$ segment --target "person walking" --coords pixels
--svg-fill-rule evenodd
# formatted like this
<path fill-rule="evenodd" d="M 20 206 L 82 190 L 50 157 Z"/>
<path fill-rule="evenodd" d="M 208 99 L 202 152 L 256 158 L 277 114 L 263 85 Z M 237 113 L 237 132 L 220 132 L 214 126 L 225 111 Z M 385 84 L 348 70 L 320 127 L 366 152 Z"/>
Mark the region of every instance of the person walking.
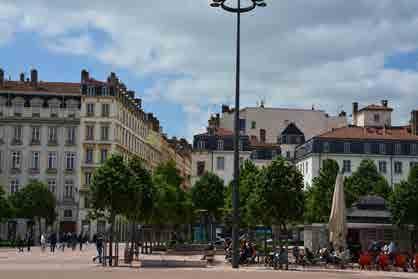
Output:
<path fill-rule="evenodd" d="M 50 238 L 50 250 L 53 254 L 55 251 L 55 250 L 57 242 L 57 237 L 55 232 L 52 232 Z"/>
<path fill-rule="evenodd" d="M 44 234 L 41 234 L 40 242 L 41 246 L 41 251 L 44 252 L 45 252 L 46 246 L 46 238 Z"/>
<path fill-rule="evenodd" d="M 76 250 L 77 242 L 78 237 L 77 236 L 75 232 L 73 233 L 72 234 L 71 240 L 72 250 L 74 251 Z"/>
<path fill-rule="evenodd" d="M 79 246 L 79 250 L 82 251 L 83 243 L 83 236 L 81 232 L 78 237 Z"/>
<path fill-rule="evenodd" d="M 24 248 L 24 242 L 20 236 L 19 234 L 17 238 L 17 245 L 19 254 L 20 252 L 24 252 L 23 246 Z"/>
<path fill-rule="evenodd" d="M 65 251 L 66 241 L 65 233 L 62 233 L 62 231 L 59 235 L 59 239 L 60 247 L 63 253 Z"/>
<path fill-rule="evenodd" d="M 31 233 L 28 232 L 26 238 L 27 251 L 30 252 L 31 250 L 32 240 Z"/>
<path fill-rule="evenodd" d="M 96 262 L 97 259 L 99 259 L 99 263 L 102 263 L 103 244 L 103 238 L 101 234 L 99 233 L 100 234 L 96 234 L 93 236 L 93 240 L 95 243 L 97 252 L 97 256 L 93 258 L 93 262 Z"/>

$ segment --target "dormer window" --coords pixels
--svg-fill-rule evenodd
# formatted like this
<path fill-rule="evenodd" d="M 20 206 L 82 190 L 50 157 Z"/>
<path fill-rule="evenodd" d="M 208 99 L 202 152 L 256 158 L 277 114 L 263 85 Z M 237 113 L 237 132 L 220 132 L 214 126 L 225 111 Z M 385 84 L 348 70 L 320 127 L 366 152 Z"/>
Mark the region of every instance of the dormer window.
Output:
<path fill-rule="evenodd" d="M 203 150 L 205 149 L 205 144 L 206 146 L 205 141 L 201 140 L 202 141 L 198 141 L 198 149 Z"/>
<path fill-rule="evenodd" d="M 346 142 L 344 144 L 344 153 L 350 153 L 351 152 L 350 149 L 350 143 Z"/>
<path fill-rule="evenodd" d="M 326 153 L 330 152 L 330 146 L 329 142 L 324 142 L 323 145 L 323 152 Z"/>
<path fill-rule="evenodd" d="M 218 140 L 217 143 L 217 150 L 224 150 L 224 141 L 222 140 Z"/>
<path fill-rule="evenodd" d="M 402 144 L 398 143 L 396 144 L 395 145 L 395 154 L 401 154 L 401 148 L 402 150 L 401 146 L 401 145 Z"/>
<path fill-rule="evenodd" d="M 374 116 L 374 121 L 376 122 L 380 122 L 380 115 L 378 114 L 374 114 L 373 118 Z"/>
<path fill-rule="evenodd" d="M 101 92 L 102 90 L 101 95 L 104 96 L 109 96 L 109 88 L 105 86 L 103 86 Z"/>
<path fill-rule="evenodd" d="M 382 143 L 383 144 L 379 144 L 379 153 L 381 154 L 385 154 L 386 152 L 386 145 Z"/>
<path fill-rule="evenodd" d="M 94 97 L 96 92 L 96 88 L 92 86 L 88 86 L 87 89 L 87 96 L 92 97 Z"/>
<path fill-rule="evenodd" d="M 14 106 L 14 115 L 16 116 L 20 116 L 18 117 L 22 116 L 23 113 L 24 103 L 22 103 L 18 102 L 20 103 L 15 103 Z"/>

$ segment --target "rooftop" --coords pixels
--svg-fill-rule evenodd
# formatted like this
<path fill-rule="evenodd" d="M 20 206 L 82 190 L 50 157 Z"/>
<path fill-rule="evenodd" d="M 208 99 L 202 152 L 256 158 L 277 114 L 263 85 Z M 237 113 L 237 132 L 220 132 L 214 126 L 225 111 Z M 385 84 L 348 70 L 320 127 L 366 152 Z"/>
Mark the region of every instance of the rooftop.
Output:
<path fill-rule="evenodd" d="M 396 126 L 388 127 L 366 127 L 350 126 L 346 126 L 348 127 L 339 128 L 332 130 L 334 131 L 327 132 L 317 137 L 318 138 L 343 139 L 360 139 L 383 140 L 418 140 L 418 136 L 411 133 L 409 126 L 405 126 L 395 127 Z"/>
<path fill-rule="evenodd" d="M 5 80 L 3 86 L 0 86 L 0 91 L 13 92 L 26 94 L 39 93 L 46 93 L 46 94 L 50 93 L 71 94 L 81 94 L 81 83 L 59 82 L 44 82 L 42 81 L 38 82 L 36 86 L 32 86 L 31 82 L 25 81 L 23 82 L 19 81 L 15 81 Z"/>
<path fill-rule="evenodd" d="M 394 109 L 384 105 L 379 105 L 371 104 L 373 105 L 369 105 L 359 110 L 359 112 L 368 110 L 381 111 L 394 111 L 392 110 Z"/>

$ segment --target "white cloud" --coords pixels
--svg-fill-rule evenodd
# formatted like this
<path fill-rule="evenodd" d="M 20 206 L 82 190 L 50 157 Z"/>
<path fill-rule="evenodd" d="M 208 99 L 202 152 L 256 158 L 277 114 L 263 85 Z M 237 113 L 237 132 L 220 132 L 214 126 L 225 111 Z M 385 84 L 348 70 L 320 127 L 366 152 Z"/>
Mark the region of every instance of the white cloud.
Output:
<path fill-rule="evenodd" d="M 261 98 L 266 99 L 268 105 L 309 107 L 313 104 L 334 113 L 343 104 L 348 111 L 352 101 L 374 102 L 387 97 L 398 110 L 394 112 L 398 120 L 406 120 L 408 112 L 416 106 L 415 96 L 418 86 L 418 74 L 414 72 L 384 69 L 385 56 L 418 48 L 418 1 L 406 0 L 358 0 L 354 1 L 338 0 L 266 0 L 269 7 L 244 16 L 242 26 L 242 105 L 254 105 Z M 25 30 L 38 33 L 50 49 L 72 54 L 93 56 L 105 63 L 128 69 L 141 76 L 162 77 L 156 79 L 155 87 L 147 90 L 146 95 L 149 101 L 163 100 L 183 105 L 187 117 L 189 129 L 194 132 L 204 127 L 212 106 L 232 102 L 234 93 L 235 33 L 234 18 L 220 10 L 209 8 L 209 0 L 195 0 L 171 1 L 164 0 L 142 1 L 119 0 L 63 1 L 42 0 L 38 1 L 20 0 L 10 1 L 0 0 L 0 6 L 14 12 L 0 12 L 0 43 L 9 40 L 14 32 Z M 107 36 L 106 42 L 93 42 L 92 35 L 98 30 Z M 5 32 L 3 26 L 14 27 Z"/>

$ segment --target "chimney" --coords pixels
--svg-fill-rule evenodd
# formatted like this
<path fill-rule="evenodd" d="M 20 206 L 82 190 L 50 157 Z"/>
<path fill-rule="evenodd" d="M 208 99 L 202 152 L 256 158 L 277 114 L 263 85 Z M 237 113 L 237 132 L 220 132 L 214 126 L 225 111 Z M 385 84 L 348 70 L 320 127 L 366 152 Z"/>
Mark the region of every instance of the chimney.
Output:
<path fill-rule="evenodd" d="M 418 135 L 418 110 L 413 110 L 411 113 L 411 131 L 413 135 Z"/>
<path fill-rule="evenodd" d="M 140 108 L 141 110 L 142 104 L 142 100 L 140 98 L 136 98 L 135 101 L 137 102 L 139 110 Z"/>
<path fill-rule="evenodd" d="M 128 96 L 132 99 L 134 99 L 135 95 L 135 91 L 127 91 Z"/>
<path fill-rule="evenodd" d="M 4 71 L 1 67 L 0 69 L 0 86 L 3 86 L 4 80 Z"/>
<path fill-rule="evenodd" d="M 230 109 L 228 105 L 222 105 L 222 113 L 229 113 L 230 111 Z"/>
<path fill-rule="evenodd" d="M 382 100 L 381 102 L 382 106 L 387 107 L 388 107 L 388 100 Z"/>
<path fill-rule="evenodd" d="M 353 108 L 352 112 L 353 124 L 354 126 L 358 126 L 357 120 L 358 108 L 358 104 L 357 102 L 353 102 L 352 106 Z"/>
<path fill-rule="evenodd" d="M 83 83 L 89 81 L 90 77 L 89 79 L 89 72 L 87 70 L 83 69 L 81 72 L 81 83 Z"/>
<path fill-rule="evenodd" d="M 34 87 L 36 87 L 38 82 L 38 73 L 36 69 L 32 69 L 30 72 L 31 76 L 31 85 Z"/>
<path fill-rule="evenodd" d="M 108 77 L 109 82 L 113 85 L 116 85 L 118 81 L 116 74 L 113 72 L 111 72 L 109 78 Z"/>
<path fill-rule="evenodd" d="M 24 83 L 25 81 L 25 76 L 23 72 L 21 73 L 20 74 L 20 82 Z"/>

